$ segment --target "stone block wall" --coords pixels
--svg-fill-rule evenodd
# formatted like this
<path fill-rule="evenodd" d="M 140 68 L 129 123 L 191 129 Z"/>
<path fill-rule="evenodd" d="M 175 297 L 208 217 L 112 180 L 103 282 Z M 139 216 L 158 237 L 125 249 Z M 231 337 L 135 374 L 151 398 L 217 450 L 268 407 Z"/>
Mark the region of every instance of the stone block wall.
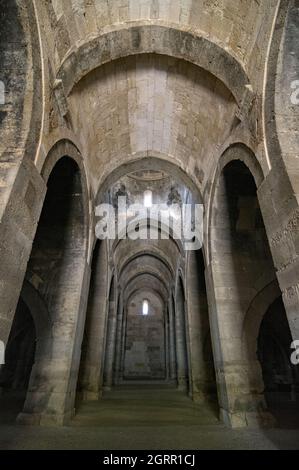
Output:
<path fill-rule="evenodd" d="M 158 380 L 162 380 L 166 378 L 166 367 L 165 362 L 166 358 L 165 331 L 165 308 L 159 298 L 151 292 L 142 291 L 131 297 L 127 307 L 126 329 L 125 336 L 124 371 L 124 379 L 150 380 L 154 379 Z M 149 303 L 149 311 L 148 315 L 142 315 L 142 304 L 144 299 L 147 299 Z"/>

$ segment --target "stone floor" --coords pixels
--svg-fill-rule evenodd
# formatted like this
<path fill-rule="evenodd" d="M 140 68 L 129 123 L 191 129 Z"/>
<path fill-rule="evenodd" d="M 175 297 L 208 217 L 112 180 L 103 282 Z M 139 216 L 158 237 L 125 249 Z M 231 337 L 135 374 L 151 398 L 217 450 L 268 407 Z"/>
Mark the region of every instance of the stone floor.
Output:
<path fill-rule="evenodd" d="M 299 449 L 299 431 L 292 429 L 250 430 L 246 429 L 232 430 L 225 428 L 217 419 L 217 410 L 212 406 L 202 406 L 195 404 L 184 394 L 175 390 L 164 388 L 133 388 L 127 387 L 107 392 L 101 402 L 86 402 L 78 406 L 76 416 L 70 426 L 55 428 L 22 426 L 13 424 L 12 419 L 12 408 L 7 405 L 1 414 L 0 437 L 0 449 L 125 449 Z"/>

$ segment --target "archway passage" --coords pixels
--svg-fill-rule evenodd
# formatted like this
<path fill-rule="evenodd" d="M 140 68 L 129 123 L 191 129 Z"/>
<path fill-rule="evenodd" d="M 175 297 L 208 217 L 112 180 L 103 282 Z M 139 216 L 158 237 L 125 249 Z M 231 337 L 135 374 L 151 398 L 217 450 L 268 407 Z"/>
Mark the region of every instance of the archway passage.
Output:
<path fill-rule="evenodd" d="M 7 365 L 8 370 L 11 369 L 13 387 L 21 381 L 25 400 L 23 408 L 17 419 L 25 423 L 42 423 L 51 424 L 64 423 L 73 412 L 75 392 L 79 361 L 78 354 L 74 354 L 75 345 L 81 342 L 82 328 L 80 330 L 79 313 L 82 308 L 81 291 L 84 280 L 85 258 L 85 225 L 82 177 L 77 163 L 69 157 L 62 157 L 54 166 L 48 180 L 48 187 L 25 276 L 20 300 L 11 332 L 12 341 L 7 353 L 10 354 L 10 349 L 15 348 L 19 365 L 14 367 L 10 360 Z M 25 345 L 29 353 L 23 353 L 26 364 L 20 362 L 18 356 L 23 347 L 23 342 L 14 346 L 18 338 L 14 339 L 20 316 L 27 320 L 31 319 L 31 331 L 36 330 L 36 351 L 34 365 L 32 347 L 29 343 Z M 31 314 L 34 320 L 34 329 L 32 325 Z M 20 378 L 18 369 L 23 369 Z M 26 305 L 21 298 L 26 299 Z M 30 359 L 26 356 L 30 353 Z"/>
<path fill-rule="evenodd" d="M 23 407 L 32 369 L 34 363 L 36 350 L 36 330 L 30 310 L 21 297 L 20 298 L 17 307 L 9 337 L 5 353 L 5 363 L 0 369 L 0 387 L 1 393 L 0 397 L 1 415 L 1 422 L 6 421 L 14 421 Z"/>
<path fill-rule="evenodd" d="M 257 353 L 261 365 L 265 389 L 265 397 L 269 409 L 276 418 L 279 425 L 283 427 L 299 427 L 299 381 L 298 368 L 291 362 L 290 357 L 292 338 L 281 296 L 270 305 L 264 316 L 261 324 L 258 339 L 258 349 Z"/>
<path fill-rule="evenodd" d="M 186 413 L 191 410 L 206 422 L 210 419 L 214 424 L 217 420 L 217 413 L 211 403 L 215 398 L 215 380 L 210 349 L 208 307 L 204 276 L 204 262 L 202 253 L 198 254 L 200 261 L 189 268 L 192 258 L 185 249 L 183 227 L 178 228 L 178 214 L 184 210 L 184 204 L 189 204 L 193 209 L 200 196 L 179 177 L 179 172 L 172 173 L 164 167 L 148 168 L 146 160 L 144 168 L 141 162 L 136 162 L 134 170 L 124 174 L 121 167 L 98 194 L 98 202 L 105 204 L 105 214 L 98 215 L 96 234 L 103 228 L 102 240 L 96 242 L 93 257 L 90 288 L 79 382 L 76 423 L 96 422 L 101 413 L 111 413 L 111 423 L 116 414 L 109 406 L 116 405 L 120 418 L 127 422 L 126 409 L 135 410 L 136 422 L 146 417 L 151 422 L 150 409 L 157 412 L 155 420 L 169 419 L 165 408 L 167 400 L 176 420 L 185 406 Z M 107 206 L 115 218 L 115 230 L 111 239 L 107 240 Z M 157 212 L 160 207 L 165 211 L 163 219 Z M 175 220 L 177 225 L 164 217 L 166 213 Z M 189 237 L 194 240 L 194 232 Z"/>
<path fill-rule="evenodd" d="M 219 171 L 212 216 L 210 253 L 211 257 L 212 284 L 215 292 L 215 309 L 217 313 L 217 320 L 212 326 L 212 337 L 216 354 L 217 378 L 221 411 L 224 421 L 235 427 L 251 425 L 273 426 L 276 420 L 271 412 L 275 409 L 273 389 L 279 390 L 279 379 L 283 382 L 290 380 L 291 369 L 288 365 L 291 352 L 290 346 L 292 342 L 284 308 L 281 300 L 273 307 L 268 308 L 280 292 L 257 194 L 255 181 L 247 165 L 240 160 L 232 160 Z M 244 148 L 236 147 L 233 151 L 235 155 L 244 156 Z M 276 409 L 284 406 L 283 394 L 278 398 Z M 284 358 L 284 365 L 275 363 L 279 347 L 280 349 L 280 362 Z M 250 152 L 246 153 L 247 162 L 254 161 Z M 269 320 L 274 319 L 275 311 L 277 315 L 273 323 Z M 282 368 L 282 377 L 277 369 Z M 268 312 L 263 320 L 265 311 L 269 308 Z M 277 329 L 273 337 L 273 328 Z"/>

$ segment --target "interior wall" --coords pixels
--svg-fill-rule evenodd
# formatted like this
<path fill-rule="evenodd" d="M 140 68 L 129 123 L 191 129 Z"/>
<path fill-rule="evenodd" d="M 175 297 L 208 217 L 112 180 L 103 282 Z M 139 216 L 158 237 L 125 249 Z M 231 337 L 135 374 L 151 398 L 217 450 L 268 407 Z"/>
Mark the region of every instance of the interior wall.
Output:
<path fill-rule="evenodd" d="M 220 4 L 187 0 L 185 7 L 181 2 L 152 1 L 74 2 L 54 0 L 50 2 L 36 2 L 43 47 L 43 81 L 41 73 L 38 35 L 28 27 L 36 24 L 31 1 L 20 9 L 18 1 L 3 2 L 3 27 L 0 33 L 0 57 L 7 83 L 6 102 L 0 113 L 3 157 L 0 165 L 1 227 L 1 339 L 7 340 L 22 283 L 46 187 L 36 168 L 41 169 L 49 148 L 62 137 L 71 137 L 82 148 L 91 186 L 96 191 L 99 179 L 110 164 L 117 165 L 139 152 L 149 158 L 151 150 L 162 155 L 170 154 L 175 164 L 187 170 L 208 193 L 221 148 L 228 139 L 244 138 L 255 148 L 267 176 L 259 188 L 259 197 L 293 337 L 298 337 L 298 284 L 296 274 L 298 235 L 297 170 L 295 164 L 297 137 L 293 131 L 296 121 L 296 108 L 288 101 L 296 66 L 296 1 L 282 2 L 274 32 L 268 66 L 276 85 L 272 91 L 276 102 L 272 110 L 266 106 L 271 100 L 266 97 L 264 121 L 261 116 L 264 70 L 272 21 L 279 2 L 272 0 L 258 3 L 225 0 Z M 249 399 L 248 390 L 261 391 L 260 371 L 244 357 L 241 342 L 246 314 L 257 297 L 275 277 L 256 197 L 244 182 L 243 188 L 234 188 L 234 180 L 242 186 L 243 172 L 239 170 L 220 177 L 213 210 L 214 224 L 211 231 L 211 263 L 209 275 L 212 301 L 210 314 L 222 410 L 226 410 L 235 425 L 249 424 L 251 411 L 263 411 L 263 400 Z M 58 220 L 42 217 L 27 274 L 30 281 L 45 300 L 53 323 L 53 342 L 44 349 L 51 354 L 51 363 L 47 365 L 43 354 L 34 368 L 34 384 L 26 405 L 26 415 L 35 414 L 33 421 L 38 422 L 43 409 L 49 411 L 48 422 L 54 422 L 54 413 L 71 415 L 77 372 L 81 341 L 75 330 L 78 311 L 83 312 L 84 282 L 82 191 L 76 183 L 71 189 L 66 183 L 66 193 L 58 194 Z M 200 48 L 199 36 L 206 36 L 237 59 L 250 77 L 246 90 L 253 89 L 252 102 L 237 107 L 230 91 L 214 76 L 185 61 L 159 55 L 148 54 L 112 61 L 84 77 L 68 97 L 57 95 L 55 77 L 65 56 L 76 61 L 75 49 L 93 37 L 106 33 L 103 29 L 141 21 L 176 23 L 174 37 L 181 38 L 177 30 L 191 26 L 195 44 Z M 86 353 L 87 363 L 83 388 L 93 394 L 100 394 L 104 336 L 106 332 L 105 320 L 96 317 L 97 301 L 91 300 L 91 312 L 87 330 L 92 331 Z M 136 50 L 143 52 L 139 34 L 127 34 Z M 47 125 L 39 143 L 39 129 L 44 117 Z M 86 61 L 78 65 L 83 75 L 90 58 L 86 54 Z M 54 369 L 58 373 L 49 387 L 43 387 L 49 376 L 53 379 Z M 268 131 L 268 143 L 263 141 L 262 123 Z M 10 74 L 16 70 L 20 80 L 17 85 Z M 182 330 L 183 318 L 177 315 L 178 331 Z M 250 120 L 243 119 L 249 107 L 253 110 Z M 179 295 L 177 311 L 183 312 L 183 303 Z M 69 357 L 68 365 L 61 363 L 61 354 Z M 176 337 L 178 351 L 183 340 Z M 67 173 L 61 185 L 71 180 Z M 22 167 L 15 163 L 25 156 Z M 33 162 L 38 147 L 37 167 Z M 289 73 L 281 74 L 287 63 Z M 83 330 L 84 314 L 79 321 Z M 41 98 L 40 88 L 42 81 L 44 90 Z M 46 116 L 40 116 L 43 105 Z M 273 131 L 271 121 L 278 125 Z M 105 295 L 100 296 L 103 307 Z M 4 67 L 8 61 L 13 67 Z M 65 395 L 71 398 L 66 404 Z"/>
<path fill-rule="evenodd" d="M 133 295 L 128 301 L 126 308 L 125 352 L 124 357 L 124 380 L 166 380 L 166 373 L 165 316 L 165 306 L 157 295 L 150 291 L 144 290 Z M 142 315 L 142 304 L 144 299 L 147 299 L 149 303 L 149 311 L 148 315 Z"/>

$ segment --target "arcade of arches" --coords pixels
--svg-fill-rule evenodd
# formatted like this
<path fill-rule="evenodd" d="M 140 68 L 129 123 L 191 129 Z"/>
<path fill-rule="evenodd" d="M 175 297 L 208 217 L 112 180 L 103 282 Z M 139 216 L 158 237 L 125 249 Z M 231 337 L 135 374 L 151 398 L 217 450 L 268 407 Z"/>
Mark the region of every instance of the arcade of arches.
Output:
<path fill-rule="evenodd" d="M 296 0 L 235 1 L 173 0 L 50 0 L 46 2 L 3 0 L 0 39 L 1 80 L 5 86 L 5 101 L 0 106 L 0 262 L 0 340 L 5 346 L 5 363 L 0 368 L 0 407 L 4 422 L 50 426 L 110 425 L 116 409 L 122 425 L 155 420 L 156 424 L 195 425 L 250 429 L 299 427 L 299 366 L 291 362 L 292 342 L 299 339 L 299 181 L 298 152 L 299 108 L 291 98 L 298 72 L 299 10 Z M 203 206 L 202 245 L 189 251 L 173 231 L 166 238 L 162 224 L 157 224 L 157 238 L 121 237 L 112 240 L 96 238 L 96 206 L 109 203 L 118 215 L 117 224 L 121 223 L 117 197 L 124 197 L 127 205 L 147 203 Z"/>

